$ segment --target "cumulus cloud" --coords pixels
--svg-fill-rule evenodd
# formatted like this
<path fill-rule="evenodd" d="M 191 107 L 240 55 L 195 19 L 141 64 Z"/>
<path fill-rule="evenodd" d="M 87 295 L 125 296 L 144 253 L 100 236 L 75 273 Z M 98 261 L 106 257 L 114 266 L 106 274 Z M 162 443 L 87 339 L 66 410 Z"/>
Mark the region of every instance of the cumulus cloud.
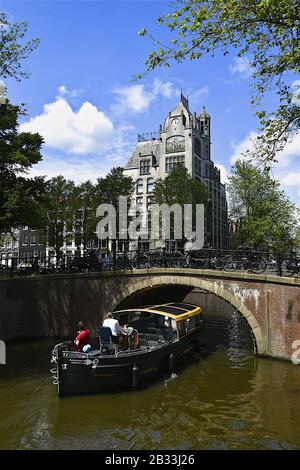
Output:
<path fill-rule="evenodd" d="M 244 155 L 247 150 L 251 151 L 255 149 L 255 141 L 259 134 L 253 131 L 252 131 L 248 133 L 248 134 L 244 139 L 238 142 L 234 141 L 231 142 L 231 147 L 233 148 L 233 152 L 230 158 L 230 163 L 233 164 L 235 163 L 237 159 L 242 159 L 244 158 L 243 153 Z"/>
<path fill-rule="evenodd" d="M 155 79 L 152 85 L 146 87 L 144 84 L 128 85 L 116 88 L 113 91 L 116 98 L 116 102 L 112 107 L 112 111 L 117 115 L 121 115 L 128 112 L 137 114 L 148 111 L 150 105 L 157 97 L 161 96 L 168 99 L 178 97 L 180 93 L 179 89 L 175 88 L 173 83 L 169 81 L 165 82 L 158 79 Z"/>
<path fill-rule="evenodd" d="M 29 119 L 31 120 L 20 125 L 20 132 L 39 132 L 44 138 L 46 146 L 66 152 L 75 154 L 98 153 L 107 147 L 114 131 L 113 121 L 94 105 L 87 101 L 83 103 L 77 111 L 73 110 L 65 97 L 58 96 L 54 102 L 45 105 L 41 114 Z M 61 86 L 59 90 L 61 94 L 66 92 L 65 86 Z"/>
<path fill-rule="evenodd" d="M 215 162 L 216 167 L 220 170 L 221 180 L 222 183 L 225 184 L 228 182 L 229 172 L 226 167 L 222 164 L 217 162 Z"/>
<path fill-rule="evenodd" d="M 180 95 L 180 90 L 174 86 L 174 85 L 171 81 L 164 82 L 159 79 L 155 78 L 153 85 L 153 93 L 154 97 L 158 97 L 156 96 L 161 95 L 167 99 L 171 99 Z"/>
<path fill-rule="evenodd" d="M 292 90 L 292 100 L 293 104 L 300 105 L 300 79 L 293 81 L 291 86 Z"/>
<path fill-rule="evenodd" d="M 300 204 L 300 132 L 293 137 L 293 138 L 277 156 L 278 162 L 273 165 L 272 171 L 274 178 L 278 180 L 282 187 L 295 203 Z M 259 134 L 251 130 L 246 137 L 239 142 L 232 142 L 233 152 L 230 159 L 230 163 L 233 164 L 239 159 L 246 158 L 242 155 L 248 150 L 255 150 L 254 141 Z"/>
<path fill-rule="evenodd" d="M 57 99 L 61 97 L 75 98 L 82 94 L 84 90 L 83 88 L 78 89 L 74 89 L 70 90 L 63 84 L 58 87 L 58 92 Z"/>
<path fill-rule="evenodd" d="M 56 176 L 62 175 L 67 179 L 73 180 L 77 185 L 88 180 L 95 182 L 98 178 L 106 175 L 109 171 L 111 167 L 111 162 L 105 159 L 91 158 L 93 159 L 79 158 L 75 159 L 69 158 L 61 158 L 45 156 L 42 161 L 37 164 L 30 170 L 29 175 L 33 177 L 43 175 L 49 179 Z"/>
<path fill-rule="evenodd" d="M 242 56 L 244 57 L 235 57 L 234 59 L 234 63 L 229 67 L 232 74 L 237 75 L 243 78 L 249 78 L 252 74 L 252 68 L 250 63 L 250 59 L 246 56 Z"/>

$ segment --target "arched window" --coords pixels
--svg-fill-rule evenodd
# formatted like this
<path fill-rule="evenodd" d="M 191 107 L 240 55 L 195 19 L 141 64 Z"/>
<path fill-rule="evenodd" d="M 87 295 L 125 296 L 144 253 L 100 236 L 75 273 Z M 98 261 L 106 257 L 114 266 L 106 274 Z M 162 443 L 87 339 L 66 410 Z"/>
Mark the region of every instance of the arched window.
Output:
<path fill-rule="evenodd" d="M 201 144 L 199 139 L 197 138 L 195 138 L 195 151 L 197 154 L 197 155 L 201 156 Z"/>
<path fill-rule="evenodd" d="M 178 135 L 176 135 L 171 137 L 166 140 L 166 153 L 174 153 L 178 152 L 185 151 L 185 140 L 184 136 Z"/>
<path fill-rule="evenodd" d="M 142 194 L 143 192 L 143 181 L 140 177 L 140 179 L 137 179 L 136 184 L 136 193 L 138 194 Z"/>
<path fill-rule="evenodd" d="M 147 193 L 152 193 L 154 189 L 154 179 L 152 178 L 148 178 L 147 181 Z"/>

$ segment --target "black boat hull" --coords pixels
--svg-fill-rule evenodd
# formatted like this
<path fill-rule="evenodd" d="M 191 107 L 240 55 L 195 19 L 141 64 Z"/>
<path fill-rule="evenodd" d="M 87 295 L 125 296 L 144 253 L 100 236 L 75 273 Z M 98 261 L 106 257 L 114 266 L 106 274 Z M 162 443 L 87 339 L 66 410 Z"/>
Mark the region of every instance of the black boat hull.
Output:
<path fill-rule="evenodd" d="M 70 353 L 67 357 L 60 354 L 57 360 L 57 384 L 59 396 L 117 391 L 132 388 L 136 388 L 145 384 L 156 377 L 162 376 L 168 372 L 172 372 L 181 364 L 185 361 L 198 346 L 200 328 L 197 328 L 190 333 L 184 336 L 181 340 L 170 343 L 145 351 L 136 351 L 131 354 L 108 355 L 96 356 L 93 360 L 93 356 L 84 354 L 78 355 Z"/>

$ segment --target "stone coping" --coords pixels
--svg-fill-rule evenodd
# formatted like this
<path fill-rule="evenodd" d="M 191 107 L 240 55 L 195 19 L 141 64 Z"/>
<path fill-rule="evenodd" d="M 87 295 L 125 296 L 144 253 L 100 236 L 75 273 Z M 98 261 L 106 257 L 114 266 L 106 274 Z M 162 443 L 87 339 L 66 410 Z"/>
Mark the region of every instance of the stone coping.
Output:
<path fill-rule="evenodd" d="M 61 274 L 57 274 L 24 276 L 0 279 L 0 283 L 7 283 L 30 282 L 35 281 L 42 282 L 45 280 L 60 280 L 95 279 L 121 277 L 128 277 L 132 276 L 136 277 L 158 275 L 166 275 L 170 274 L 174 275 L 217 279 L 224 279 L 241 280 L 265 283 L 269 283 L 300 287 L 300 278 L 290 277 L 281 277 L 276 275 L 264 274 L 256 274 L 240 272 L 227 272 L 215 270 L 183 268 L 151 268 L 149 269 L 141 269 L 122 271 L 111 272 L 89 273 Z"/>

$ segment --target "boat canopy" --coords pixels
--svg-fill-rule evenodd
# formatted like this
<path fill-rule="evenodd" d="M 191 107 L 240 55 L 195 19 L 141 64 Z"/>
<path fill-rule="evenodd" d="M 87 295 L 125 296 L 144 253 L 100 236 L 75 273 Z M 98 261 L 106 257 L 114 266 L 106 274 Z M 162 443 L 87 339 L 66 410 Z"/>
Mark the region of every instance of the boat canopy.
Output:
<path fill-rule="evenodd" d="M 174 302 L 176 303 L 170 303 L 154 305 L 149 306 L 141 308 L 135 308 L 122 310 L 113 312 L 116 314 L 120 314 L 133 312 L 138 313 L 147 313 L 160 315 L 165 317 L 169 317 L 174 319 L 178 322 L 194 316 L 200 314 L 202 311 L 202 307 L 186 303 Z"/>

